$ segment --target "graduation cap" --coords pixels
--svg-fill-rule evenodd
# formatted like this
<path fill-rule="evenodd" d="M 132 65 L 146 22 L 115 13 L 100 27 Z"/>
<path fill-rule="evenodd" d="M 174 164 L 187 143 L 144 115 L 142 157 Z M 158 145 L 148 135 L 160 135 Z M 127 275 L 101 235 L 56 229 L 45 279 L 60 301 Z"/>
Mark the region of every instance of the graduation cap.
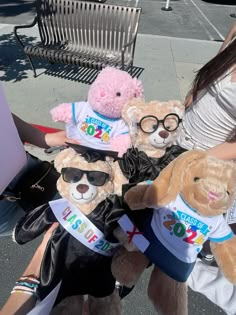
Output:
<path fill-rule="evenodd" d="M 106 157 L 111 157 L 115 160 L 117 160 L 118 156 L 118 152 L 114 151 L 104 150 L 100 150 L 77 144 L 71 143 L 66 142 L 66 143 L 70 148 L 74 149 L 77 153 L 81 154 L 86 161 L 90 163 L 95 162 L 99 160 L 104 161 L 106 160 Z"/>

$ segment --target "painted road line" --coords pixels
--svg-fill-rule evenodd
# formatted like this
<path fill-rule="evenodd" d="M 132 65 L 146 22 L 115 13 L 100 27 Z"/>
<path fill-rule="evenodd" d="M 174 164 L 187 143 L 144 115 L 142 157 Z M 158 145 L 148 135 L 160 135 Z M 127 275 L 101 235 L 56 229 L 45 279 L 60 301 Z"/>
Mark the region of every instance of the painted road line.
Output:
<path fill-rule="evenodd" d="M 197 21 L 202 28 L 204 30 L 210 41 L 214 41 L 214 37 L 205 25 L 202 20 L 199 16 L 195 11 L 191 5 L 189 7 L 189 2 L 188 4 L 187 0 L 184 0 L 184 4 L 185 3 L 187 7 L 188 5 L 189 10 L 191 10 L 192 14 L 196 17 Z"/>
<path fill-rule="evenodd" d="M 197 5 L 193 0 L 190 0 L 191 2 L 196 8 L 205 19 L 209 24 L 216 32 L 223 41 L 225 38 L 214 25 L 207 17 Z"/>

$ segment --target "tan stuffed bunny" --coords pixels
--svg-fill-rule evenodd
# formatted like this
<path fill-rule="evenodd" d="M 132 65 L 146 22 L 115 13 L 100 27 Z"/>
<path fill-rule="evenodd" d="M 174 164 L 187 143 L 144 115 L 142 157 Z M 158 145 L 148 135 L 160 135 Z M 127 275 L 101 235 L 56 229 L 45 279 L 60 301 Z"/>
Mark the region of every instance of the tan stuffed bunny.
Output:
<path fill-rule="evenodd" d="M 219 266 L 227 279 L 231 282 L 236 284 L 236 238 L 224 219 L 223 215 L 232 205 L 236 192 L 236 167 L 234 163 L 223 161 L 207 155 L 204 151 L 194 150 L 182 154 L 168 165 L 151 185 L 143 186 L 138 185 L 130 189 L 125 195 L 125 200 L 131 209 L 151 208 L 144 211 L 133 211 L 130 216 L 131 220 L 127 216 L 123 216 L 119 221 L 122 228 L 136 245 L 155 266 L 149 284 L 148 293 L 156 309 L 160 314 L 177 315 L 187 314 L 187 288 L 185 283 L 193 268 L 198 254 L 201 250 L 203 243 L 209 238 L 212 251 Z M 146 241 L 140 239 L 139 232 Z"/>

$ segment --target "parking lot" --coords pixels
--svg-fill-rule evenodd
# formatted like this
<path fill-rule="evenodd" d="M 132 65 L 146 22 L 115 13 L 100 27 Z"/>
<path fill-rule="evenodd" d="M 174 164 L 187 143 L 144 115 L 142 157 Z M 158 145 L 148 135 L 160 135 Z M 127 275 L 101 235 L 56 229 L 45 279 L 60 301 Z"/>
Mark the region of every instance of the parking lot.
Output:
<path fill-rule="evenodd" d="M 172 9 L 172 11 L 165 11 L 161 9 L 166 6 L 166 1 L 156 0 L 109 0 L 106 2 L 115 3 L 119 2 L 122 3 L 131 3 L 136 5 L 142 7 L 142 16 L 139 31 L 140 33 L 174 37 L 216 41 L 222 41 L 231 25 L 236 19 L 231 18 L 229 14 L 236 13 L 236 1 L 234 5 L 211 3 L 200 0 L 170 0 L 169 5 Z M 220 1 L 225 3 L 228 1 Z"/>
<path fill-rule="evenodd" d="M 162 8 L 166 6 L 166 1 L 160 0 L 107 0 L 108 3 L 134 5 L 142 8 L 142 15 L 138 33 L 147 34 L 194 39 L 217 41 L 222 41 L 231 25 L 236 19 L 230 17 L 230 14 L 236 13 L 236 1 L 228 0 L 207 0 L 208 2 L 200 0 L 169 0 L 172 11 L 163 11 Z M 16 0 L 14 1 L 0 0 L 0 24 L 23 24 L 32 21 L 35 12 L 33 0 Z M 234 2 L 234 5 L 226 4 Z"/>

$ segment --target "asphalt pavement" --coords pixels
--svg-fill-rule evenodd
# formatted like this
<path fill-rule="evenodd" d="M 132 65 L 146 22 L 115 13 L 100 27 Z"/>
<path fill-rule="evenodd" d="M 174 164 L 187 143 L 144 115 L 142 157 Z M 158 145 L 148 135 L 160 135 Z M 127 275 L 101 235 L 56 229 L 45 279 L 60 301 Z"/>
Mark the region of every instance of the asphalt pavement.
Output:
<path fill-rule="evenodd" d="M 142 14 L 139 29 L 139 33 L 143 34 L 147 34 L 176 37 L 194 39 L 198 39 L 214 41 L 221 41 L 224 37 L 233 21 L 236 21 L 229 15 L 236 12 L 236 0 L 214 0 L 210 1 L 194 0 L 169 0 L 169 6 L 173 11 L 162 11 L 161 9 L 166 6 L 166 0 L 107 0 L 106 3 L 122 4 L 142 7 Z M 0 23 L 9 24 L 23 24 L 32 21 L 35 13 L 35 9 L 34 0 L 0 0 Z"/>
<path fill-rule="evenodd" d="M 168 12 L 160 10 L 167 2 L 156 0 L 107 0 L 111 3 L 125 3 L 142 7 L 142 13 L 137 41 L 135 56 L 135 65 L 140 71 L 140 78 L 143 82 L 147 101 L 155 99 L 163 100 L 178 99 L 183 100 L 189 88 L 195 73 L 200 67 L 216 54 L 224 37 L 234 20 L 229 15 L 236 11 L 236 5 L 224 5 L 214 4 L 197 0 L 181 0 L 169 1 L 173 10 Z M 16 42 L 13 33 L 13 26 L 30 22 L 35 12 L 33 1 L 22 0 L 14 1 L 0 0 L 0 78 L 2 82 L 12 111 L 29 122 L 56 127 L 63 127 L 61 125 L 53 123 L 49 114 L 50 109 L 59 103 L 82 100 L 86 98 L 89 85 L 76 80 L 76 77 L 67 77 L 63 71 L 55 70 L 54 66 L 41 61 L 36 62 L 38 77 L 33 79 L 32 72 L 23 52 Z M 0 307 L 4 304 L 17 278 L 22 272 L 29 261 L 40 239 L 23 246 L 13 243 L 10 237 L 0 239 L 0 281 L 1 285 L 0 294 Z M 135 289 L 123 301 L 123 315 L 154 315 L 155 313 L 147 298 L 146 291 L 150 270 L 146 270 Z M 189 315 L 212 314 L 225 314 L 223 310 L 214 305 L 203 296 L 189 290 Z M 37 41 L 38 37 L 37 28 L 22 31 L 23 39 L 28 42 Z M 45 159 L 53 159 L 34 147 L 27 147 L 31 152 Z"/>

